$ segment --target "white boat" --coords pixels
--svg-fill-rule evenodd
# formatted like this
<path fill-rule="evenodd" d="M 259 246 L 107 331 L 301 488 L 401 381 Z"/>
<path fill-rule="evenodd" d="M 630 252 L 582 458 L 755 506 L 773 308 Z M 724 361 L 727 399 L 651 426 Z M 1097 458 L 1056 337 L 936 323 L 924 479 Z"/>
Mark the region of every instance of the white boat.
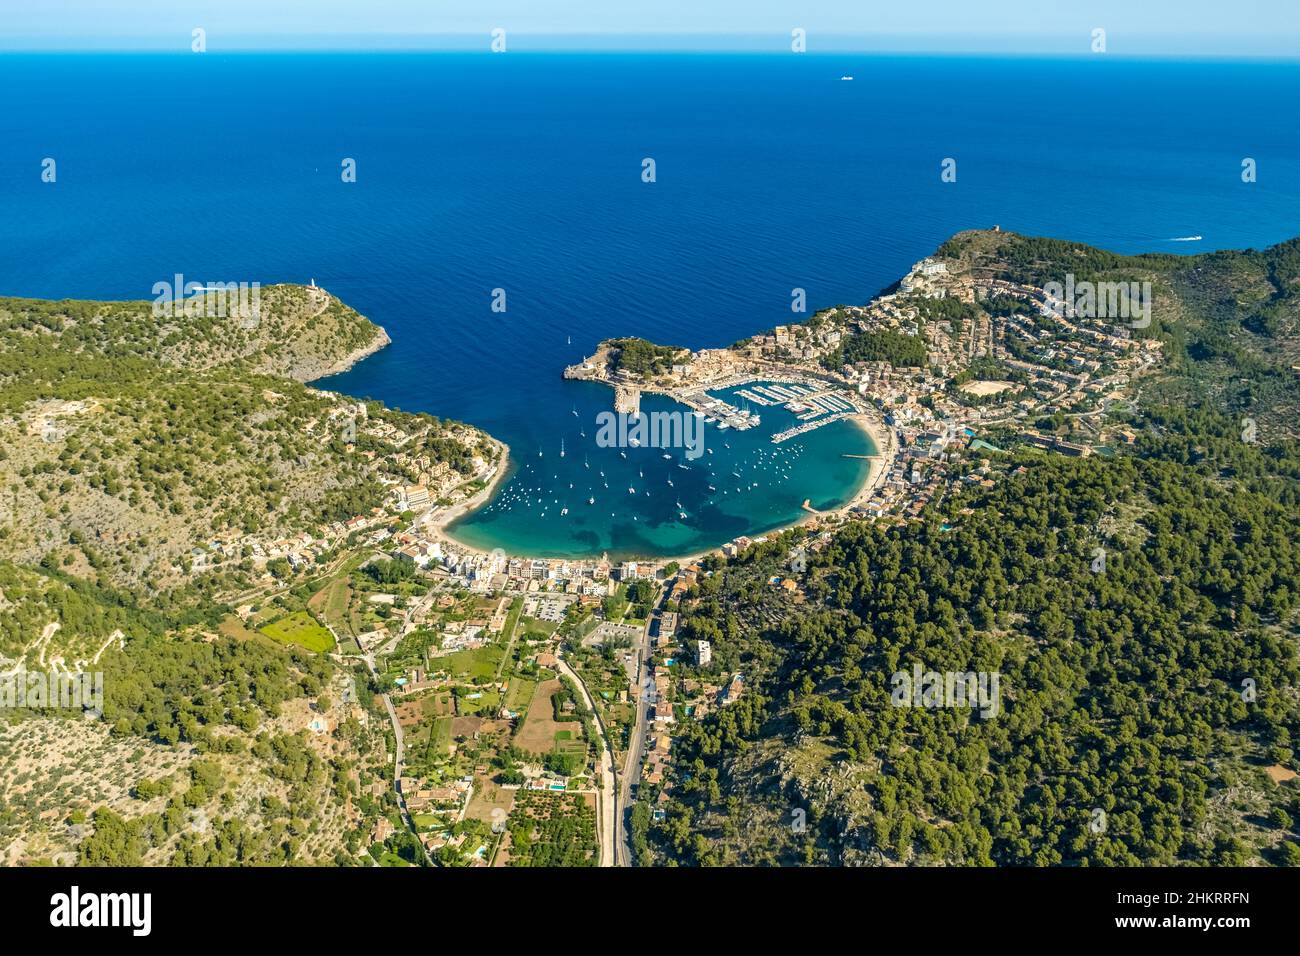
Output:
<path fill-rule="evenodd" d="M 671 460 L 672 456 L 666 453 L 662 455 L 662 458 L 666 460 Z"/>
<path fill-rule="evenodd" d="M 842 75 L 840 79 L 842 81 L 853 81 L 854 77 L 850 75 Z"/>
<path fill-rule="evenodd" d="M 595 501 L 594 496 L 590 497 L 589 496 L 588 503 L 590 505 L 594 505 Z"/>
<path fill-rule="evenodd" d="M 561 513 L 560 511 L 561 516 L 566 516 L 568 513 L 568 508 L 566 507 L 561 509 Z"/>

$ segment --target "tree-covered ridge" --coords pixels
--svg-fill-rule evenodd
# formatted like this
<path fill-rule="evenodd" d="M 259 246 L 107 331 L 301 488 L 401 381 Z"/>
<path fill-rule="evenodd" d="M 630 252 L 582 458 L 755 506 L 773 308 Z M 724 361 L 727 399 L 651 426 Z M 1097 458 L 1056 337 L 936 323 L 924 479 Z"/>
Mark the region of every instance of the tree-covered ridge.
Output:
<path fill-rule="evenodd" d="M 895 367 L 923 367 L 926 360 L 926 341 L 922 335 L 908 335 L 890 330 L 875 330 L 871 331 L 850 333 L 843 341 L 824 361 L 827 366 L 837 368 L 849 363 L 864 362 L 886 362 Z"/>
<path fill-rule="evenodd" d="M 1295 445 L 1264 450 L 1233 439 L 1232 421 L 1170 413 L 1150 425 L 1142 459 L 1025 458 L 1026 472 L 930 512 L 925 521 L 899 526 L 855 523 L 810 562 L 808 606 L 785 605 L 761 584 L 778 566 L 780 549 L 758 550 L 716 575 L 685 624 L 686 634 L 711 638 L 722 670 L 744 669 L 755 693 L 688 728 L 676 744 L 677 792 L 665 823 L 652 832 L 660 854 L 686 862 L 1100 864 L 1296 862 L 1300 793 L 1272 783 L 1263 768 L 1300 769 L 1293 746 L 1300 729 L 1295 608 L 1300 595 Z M 985 720 L 964 709 L 893 707 L 889 676 L 916 663 L 926 670 L 1000 672 L 1002 712 Z M 808 813 L 806 833 L 789 827 L 794 808 Z M 1105 549 L 1104 571 L 1093 570 L 1098 547 Z"/>
<path fill-rule="evenodd" d="M 0 297 L 0 340 L 7 350 L 22 339 L 57 340 L 62 351 L 78 355 L 97 355 L 119 360 L 144 359 L 167 366 L 204 369 L 220 365 L 238 365 L 251 371 L 306 380 L 322 375 L 349 356 L 387 341 L 382 330 L 340 301 L 318 289 L 287 285 L 259 287 L 255 314 L 251 300 L 240 315 L 235 292 L 211 307 L 192 305 L 189 309 L 157 310 L 151 301 L 44 300 Z M 0 392 L 22 383 L 7 374 L 0 378 Z"/>
<path fill-rule="evenodd" d="M 641 338 L 630 337 L 610 340 L 602 344 L 608 349 L 609 364 L 611 371 L 624 371 L 636 375 L 652 375 L 665 373 L 671 370 L 675 357 L 684 352 L 680 347 L 658 345 Z"/>
<path fill-rule="evenodd" d="M 264 291 L 258 328 L 244 331 L 229 319 L 153 319 L 147 303 L 103 303 L 0 300 L 0 556 L 33 565 L 52 554 L 72 571 L 128 584 L 175 585 L 188 570 L 190 551 L 218 539 L 231 543 L 251 534 L 270 540 L 350 518 L 381 503 L 384 480 L 417 482 L 420 474 L 408 461 L 440 462 L 469 478 L 475 456 L 488 461 L 494 454 L 482 433 L 428 416 L 403 415 L 371 402 L 365 409 L 370 426 L 388 429 L 377 437 L 356 426 L 356 406 L 283 377 L 263 373 L 316 374 L 382 337 L 381 330 L 319 291 L 310 297 L 323 311 L 307 315 L 307 290 L 275 286 Z"/>

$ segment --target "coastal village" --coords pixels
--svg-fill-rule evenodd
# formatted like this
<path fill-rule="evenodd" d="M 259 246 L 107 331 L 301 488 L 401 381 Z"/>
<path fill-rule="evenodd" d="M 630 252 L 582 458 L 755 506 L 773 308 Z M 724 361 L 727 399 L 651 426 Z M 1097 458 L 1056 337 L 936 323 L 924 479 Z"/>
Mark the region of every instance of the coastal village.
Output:
<path fill-rule="evenodd" d="M 713 554 L 649 560 L 538 558 L 473 549 L 445 534 L 446 524 L 492 497 L 505 460 L 476 457 L 467 476 L 414 451 L 418 442 L 364 416 L 364 408 L 340 401 L 336 416 L 320 425 L 323 437 L 345 427 L 389 442 L 395 475 L 382 506 L 296 539 L 250 545 L 262 568 L 282 559 L 295 571 L 331 561 L 337 577 L 299 612 L 337 655 L 365 663 L 384 708 L 353 706 L 354 716 L 381 729 L 388 721 L 388 762 L 362 773 L 369 797 L 388 810 L 373 823 L 371 856 L 399 866 L 388 848 L 403 825 L 416 834 L 427 857 L 454 865 L 619 865 L 629 856 L 625 811 L 646 793 L 654 816 L 672 787 L 671 757 L 676 730 L 744 697 L 745 673 L 715 673 L 709 641 L 679 642 L 679 622 L 716 564 L 772 537 L 739 537 Z M 1133 380 L 1159 360 L 1159 346 L 1107 321 L 1079 318 L 1041 290 L 951 270 L 939 258 L 918 262 L 894 289 L 866 305 L 832 308 L 724 349 L 674 350 L 649 373 L 620 367 L 617 345 L 607 345 L 565 375 L 608 384 L 619 411 L 636 412 L 642 393 L 663 394 L 699 412 L 711 429 L 757 428 L 764 407 L 779 406 L 794 414 L 797 425 L 771 436 L 774 445 L 847 417 L 866 429 L 875 448 L 869 479 L 851 502 L 831 512 L 805 508 L 803 548 L 821 549 L 844 521 L 914 521 L 926 504 L 966 483 L 990 485 L 1003 473 L 996 458 L 1016 443 L 1071 457 L 1108 453 L 1134 436 L 1107 422 L 1107 410 L 1124 403 Z M 802 595 L 797 553 L 790 572 L 767 582 L 798 602 Z M 257 630 L 265 601 L 246 600 L 237 609 L 243 626 Z"/>

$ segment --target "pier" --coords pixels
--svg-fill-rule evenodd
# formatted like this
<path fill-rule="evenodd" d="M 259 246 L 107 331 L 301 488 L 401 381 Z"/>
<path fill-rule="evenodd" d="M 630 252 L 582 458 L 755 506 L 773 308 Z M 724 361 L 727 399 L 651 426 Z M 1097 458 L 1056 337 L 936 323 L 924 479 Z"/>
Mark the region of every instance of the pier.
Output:
<path fill-rule="evenodd" d="M 789 439 L 813 430 L 827 424 L 849 417 L 853 412 L 842 412 L 812 420 L 773 435 L 770 441 L 774 444 L 779 444 Z"/>

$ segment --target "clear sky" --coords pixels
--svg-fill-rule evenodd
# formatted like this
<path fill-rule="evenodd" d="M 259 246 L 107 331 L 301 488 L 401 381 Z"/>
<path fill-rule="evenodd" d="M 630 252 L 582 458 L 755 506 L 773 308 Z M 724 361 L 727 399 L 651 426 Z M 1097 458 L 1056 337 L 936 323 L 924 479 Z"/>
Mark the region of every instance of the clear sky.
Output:
<path fill-rule="evenodd" d="M 1088 53 L 1093 28 L 1106 29 L 1108 52 L 1119 54 L 1300 56 L 1300 0 L 0 0 L 0 48 L 188 49 L 193 28 L 206 29 L 209 49 L 454 47 L 486 49 L 489 30 L 506 28 L 511 48 L 651 48 L 788 49 L 793 27 L 807 30 L 809 52 L 851 49 L 914 51 Z"/>

